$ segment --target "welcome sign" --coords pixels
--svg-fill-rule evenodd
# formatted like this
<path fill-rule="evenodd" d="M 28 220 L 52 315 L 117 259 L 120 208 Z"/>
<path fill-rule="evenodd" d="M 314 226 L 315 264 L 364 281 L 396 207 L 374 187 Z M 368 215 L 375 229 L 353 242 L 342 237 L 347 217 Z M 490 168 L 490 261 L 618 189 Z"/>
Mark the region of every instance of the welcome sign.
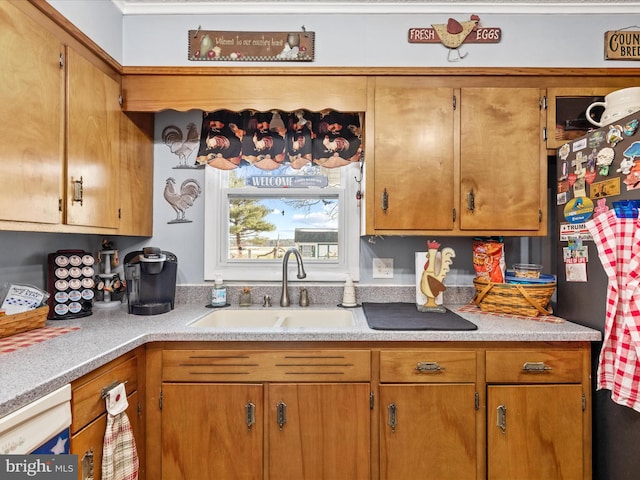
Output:
<path fill-rule="evenodd" d="M 231 31 L 210 31 L 197 29 L 188 31 L 188 60 L 193 61 L 314 61 L 314 54 L 315 33 L 306 30 L 290 32 L 253 32 Z"/>
<path fill-rule="evenodd" d="M 621 30 L 609 31 L 605 32 L 605 60 L 640 60 L 640 31 Z"/>

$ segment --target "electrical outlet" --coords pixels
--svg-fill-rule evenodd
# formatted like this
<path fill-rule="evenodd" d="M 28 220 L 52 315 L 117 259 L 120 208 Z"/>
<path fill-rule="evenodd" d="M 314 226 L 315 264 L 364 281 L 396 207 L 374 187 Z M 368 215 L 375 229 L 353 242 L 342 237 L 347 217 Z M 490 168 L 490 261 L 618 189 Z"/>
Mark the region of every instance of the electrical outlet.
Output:
<path fill-rule="evenodd" d="M 394 278 L 393 268 L 394 260 L 391 258 L 373 258 L 373 272 L 372 274 L 373 278 Z"/>

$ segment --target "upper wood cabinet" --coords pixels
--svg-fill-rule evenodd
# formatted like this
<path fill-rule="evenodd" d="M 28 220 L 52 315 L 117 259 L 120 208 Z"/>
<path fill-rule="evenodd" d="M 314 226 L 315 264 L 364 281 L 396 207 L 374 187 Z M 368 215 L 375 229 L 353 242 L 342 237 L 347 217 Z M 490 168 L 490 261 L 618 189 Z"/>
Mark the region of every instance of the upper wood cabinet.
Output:
<path fill-rule="evenodd" d="M 142 236 L 152 236 L 153 222 L 153 148 L 154 118 L 153 114 L 143 113 L 122 113 L 120 124 L 120 193 L 119 198 L 120 222 L 118 233 L 123 235 Z"/>
<path fill-rule="evenodd" d="M 544 113 L 540 106 L 544 92 L 536 88 L 510 88 L 465 88 L 461 90 L 459 103 L 460 113 L 460 229 L 462 234 L 491 233 L 530 235 L 546 235 L 547 175 L 547 157 L 543 139 Z"/>
<path fill-rule="evenodd" d="M 362 112 L 366 110 L 367 76 L 289 75 L 285 73 L 277 75 L 223 75 L 219 74 L 207 75 L 173 75 L 168 73 L 147 75 L 125 75 L 123 79 L 124 111 L 155 112 L 169 109 L 184 111 L 193 109 L 208 111 L 222 109 L 240 111 L 246 109 L 265 110 L 276 109 L 291 111 L 301 108 L 314 111 L 318 111 L 329 108 L 349 112 Z"/>
<path fill-rule="evenodd" d="M 454 113 L 454 92 L 452 88 L 436 88 L 427 86 L 421 77 L 381 77 L 374 80 L 372 113 L 367 118 L 367 135 L 373 134 L 373 155 L 366 156 L 368 183 L 374 189 L 367 197 L 367 203 L 371 202 L 373 207 L 372 223 L 367 233 L 396 230 L 401 234 L 413 230 L 428 230 L 449 231 L 454 228 L 454 212 L 458 178 L 455 157 L 454 135 L 456 128 Z"/>
<path fill-rule="evenodd" d="M 467 235 L 507 234 L 512 235 L 546 235 L 546 154 L 542 134 L 544 115 L 540 106 L 542 93 L 538 88 L 490 87 L 456 89 L 431 85 L 420 77 L 377 77 L 373 86 L 370 109 L 373 113 L 373 125 L 367 122 L 367 135 L 373 134 L 373 142 L 367 144 L 374 154 L 367 156 L 366 234 Z"/>
<path fill-rule="evenodd" d="M 121 109 L 119 104 L 120 92 L 120 84 L 74 50 L 68 46 L 67 51 L 68 110 L 67 115 L 67 172 L 66 223 L 73 225 L 94 226 L 116 229 L 119 225 L 118 215 L 119 181 L 119 145 Z"/>
<path fill-rule="evenodd" d="M 0 169 L 3 185 L 0 191 L 0 221 L 21 222 L 36 222 L 46 224 L 59 224 L 62 218 L 59 203 L 61 196 L 63 151 L 64 71 L 60 65 L 64 47 L 56 37 L 8 2 L 0 2 L 0 42 L 3 52 L 3 67 L 0 72 L 0 102 L 2 106 L 0 113 L 3 133 L 0 137 L 0 150 L 2 154 Z"/>
<path fill-rule="evenodd" d="M 153 118 L 151 114 L 125 116 L 120 106 L 121 76 L 111 65 L 57 25 L 54 21 L 29 2 L 3 1 L 0 5 L 0 44 L 4 50 L 3 61 L 0 117 L 4 130 L 0 144 L 4 158 L 0 165 L 4 186 L 0 195 L 0 230 L 7 230 L 140 235 L 151 235 L 152 210 Z"/>
<path fill-rule="evenodd" d="M 598 128 L 587 121 L 586 114 L 586 109 L 592 102 L 602 101 L 607 94 L 620 88 L 614 87 L 607 88 L 601 87 L 582 87 L 578 88 L 548 88 L 547 93 L 547 149 L 556 149 L 566 143 L 587 133 L 588 129 Z M 603 110 L 594 108 L 593 112 L 599 114 L 595 120 L 599 120 Z"/>

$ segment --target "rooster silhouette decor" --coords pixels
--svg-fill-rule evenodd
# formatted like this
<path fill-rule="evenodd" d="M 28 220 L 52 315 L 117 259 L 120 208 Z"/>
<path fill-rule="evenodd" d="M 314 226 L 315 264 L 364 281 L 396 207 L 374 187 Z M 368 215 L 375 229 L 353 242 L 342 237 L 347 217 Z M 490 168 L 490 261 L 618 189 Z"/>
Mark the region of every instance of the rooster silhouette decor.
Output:
<path fill-rule="evenodd" d="M 202 190 L 198 181 L 191 178 L 184 180 L 181 184 L 178 191 L 176 180 L 172 177 L 167 178 L 163 194 L 164 197 L 176 214 L 176 218 L 168 222 L 169 224 L 178 223 L 190 223 L 193 221 L 186 219 L 186 210 L 193 206 L 196 200 L 201 194 Z"/>
<path fill-rule="evenodd" d="M 455 256 L 455 251 L 450 247 L 445 247 L 440 251 L 440 244 L 436 241 L 427 241 L 428 250 L 423 270 L 420 276 L 419 287 L 426 300 L 423 304 L 418 304 L 418 311 L 426 311 L 445 312 L 446 308 L 436 303 L 436 299 L 438 295 L 446 290 L 444 280 L 449 270 Z"/>
<path fill-rule="evenodd" d="M 200 135 L 195 123 L 191 122 L 186 127 L 186 132 L 183 132 L 181 128 L 175 125 L 169 125 L 164 128 L 161 135 L 163 143 L 169 148 L 171 152 L 178 157 L 178 163 L 172 168 L 177 169 L 188 169 L 203 168 L 203 165 L 189 165 L 188 160 L 192 153 L 199 148 L 200 140 Z"/>

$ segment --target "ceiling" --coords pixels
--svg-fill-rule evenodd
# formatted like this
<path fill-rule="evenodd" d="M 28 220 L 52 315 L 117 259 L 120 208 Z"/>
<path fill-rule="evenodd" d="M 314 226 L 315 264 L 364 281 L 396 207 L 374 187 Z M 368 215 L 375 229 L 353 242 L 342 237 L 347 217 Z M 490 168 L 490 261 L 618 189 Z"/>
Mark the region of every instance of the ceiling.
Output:
<path fill-rule="evenodd" d="M 334 0 L 212 0 L 112 0 L 124 15 L 151 14 L 270 14 L 357 13 L 367 14 L 374 13 L 386 14 L 441 13 L 449 14 L 464 13 L 539 13 L 546 14 L 561 13 L 594 14 L 640 14 L 640 0 L 634 0 L 464 0 L 350 0 L 346 1 Z"/>

